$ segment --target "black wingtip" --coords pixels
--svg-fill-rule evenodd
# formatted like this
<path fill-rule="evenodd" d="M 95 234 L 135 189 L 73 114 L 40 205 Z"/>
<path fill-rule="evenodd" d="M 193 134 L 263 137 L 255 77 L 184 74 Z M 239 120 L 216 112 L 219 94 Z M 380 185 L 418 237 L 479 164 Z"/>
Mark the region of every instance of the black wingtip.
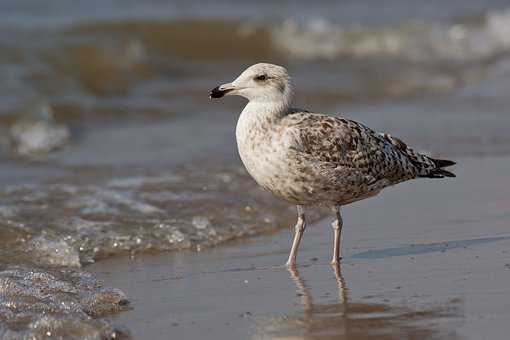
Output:
<path fill-rule="evenodd" d="M 456 162 L 450 160 L 440 159 L 433 159 L 434 163 L 437 168 L 440 168 L 452 166 L 456 164 Z"/>
<path fill-rule="evenodd" d="M 448 177 L 452 178 L 457 176 L 453 173 L 442 168 L 452 166 L 456 164 L 456 162 L 450 160 L 440 159 L 432 159 L 436 168 L 432 169 L 427 173 L 422 175 L 417 176 L 419 177 L 432 178 L 441 178 Z"/>
<path fill-rule="evenodd" d="M 457 176 L 454 173 L 447 171 L 443 169 L 434 169 L 429 173 L 425 175 L 420 175 L 417 177 L 426 178 L 443 178 L 448 177 L 452 178 Z"/>
<path fill-rule="evenodd" d="M 449 171 L 447 171 L 443 169 L 439 169 L 438 168 L 437 173 L 440 175 L 444 177 L 455 177 L 457 176 L 453 173 Z"/>

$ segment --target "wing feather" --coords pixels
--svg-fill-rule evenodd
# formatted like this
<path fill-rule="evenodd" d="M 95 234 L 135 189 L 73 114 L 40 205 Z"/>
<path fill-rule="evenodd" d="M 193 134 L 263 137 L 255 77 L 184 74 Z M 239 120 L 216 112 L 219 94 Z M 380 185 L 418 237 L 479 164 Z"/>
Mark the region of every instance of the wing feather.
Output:
<path fill-rule="evenodd" d="M 357 122 L 346 119 L 317 114 L 305 113 L 299 114 L 295 113 L 294 124 L 298 135 L 296 147 L 304 154 L 318 162 L 329 163 L 336 167 L 340 167 L 361 173 L 365 178 L 365 184 L 371 184 L 381 181 L 392 184 L 427 174 L 436 167 L 432 159 L 416 152 L 399 139 L 386 134 L 380 134 Z"/>

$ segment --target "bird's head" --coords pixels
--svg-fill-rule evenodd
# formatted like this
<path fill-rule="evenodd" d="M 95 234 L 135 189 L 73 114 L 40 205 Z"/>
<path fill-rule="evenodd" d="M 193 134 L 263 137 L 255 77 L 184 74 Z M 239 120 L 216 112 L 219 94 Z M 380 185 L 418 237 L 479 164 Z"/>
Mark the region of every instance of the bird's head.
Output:
<path fill-rule="evenodd" d="M 250 101 L 259 102 L 273 102 L 282 103 L 286 105 L 290 103 L 292 90 L 291 85 L 290 78 L 286 69 L 281 66 L 265 63 L 259 63 L 249 67 L 236 78 L 233 82 L 220 85 L 211 90 L 210 94 L 210 98 L 220 98 L 227 95 L 237 95 L 246 98 Z"/>

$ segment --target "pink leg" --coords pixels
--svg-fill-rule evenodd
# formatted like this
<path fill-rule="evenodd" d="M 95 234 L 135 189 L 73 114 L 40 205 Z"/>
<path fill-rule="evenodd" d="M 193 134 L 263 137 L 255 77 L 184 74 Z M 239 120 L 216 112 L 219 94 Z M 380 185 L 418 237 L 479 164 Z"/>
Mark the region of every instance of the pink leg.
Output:
<path fill-rule="evenodd" d="M 336 214 L 336 219 L 332 224 L 332 225 L 334 232 L 333 256 L 331 263 L 334 264 L 338 264 L 341 258 L 340 252 L 341 244 L 341 234 L 343 223 L 342 217 L 341 216 L 340 205 L 335 206 Z"/>
<path fill-rule="evenodd" d="M 287 267 L 294 267 L 296 262 L 297 252 L 302 236 L 306 227 L 305 215 L 303 206 L 297 205 L 298 218 L 297 222 L 295 226 L 295 231 L 293 241 L 288 260 L 286 264 Z"/>

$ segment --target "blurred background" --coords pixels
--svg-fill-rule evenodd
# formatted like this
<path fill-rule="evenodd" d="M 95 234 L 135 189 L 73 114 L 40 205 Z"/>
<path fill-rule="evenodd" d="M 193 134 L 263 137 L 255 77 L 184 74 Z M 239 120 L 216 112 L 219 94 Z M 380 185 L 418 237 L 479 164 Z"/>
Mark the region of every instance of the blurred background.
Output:
<path fill-rule="evenodd" d="M 235 154 L 231 133 L 243 101 L 210 102 L 207 97 L 208 90 L 220 82 L 231 80 L 252 63 L 263 61 L 284 64 L 294 77 L 298 105 L 314 110 L 343 113 L 377 128 L 388 130 L 424 148 L 451 155 L 505 153 L 510 150 L 510 141 L 506 133 L 507 112 L 499 112 L 505 106 L 510 68 L 510 2 L 502 0 L 415 1 L 393 0 L 381 4 L 373 1 L 218 1 L 205 3 L 197 1 L 94 1 L 76 3 L 72 1 L 1 0 L 0 5 L 0 89 L 1 159 L 36 158 L 67 165 L 159 166 L 192 159 L 206 153 L 217 153 L 217 157 Z M 19 128 L 20 119 L 28 116 L 36 120 L 52 120 L 55 125 Z M 3 174 L 0 178 L 12 179 L 13 173 Z M 61 151 L 47 155 L 54 148 Z"/>
<path fill-rule="evenodd" d="M 248 66 L 261 61 L 286 65 L 295 82 L 295 105 L 311 110 L 341 114 L 397 136 L 421 150 L 452 159 L 506 155 L 510 152 L 510 96 L 510 2 L 502 0 L 424 1 L 390 0 L 382 4 L 372 1 L 217 1 L 213 2 L 152 0 L 148 1 L 71 1 L 1 0 L 0 5 L 0 171 L 0 235 L 12 243 L 5 253 L 16 260 L 80 265 L 112 254 L 141 251 L 197 248 L 288 224 L 293 208 L 264 194 L 247 178 L 238 158 L 234 137 L 235 123 L 245 101 L 239 98 L 211 102 L 207 94 L 212 87 L 233 79 Z M 35 249 L 42 254 L 34 258 L 26 249 Z"/>
<path fill-rule="evenodd" d="M 0 5 L 0 166 L 2 233 L 23 256 L 28 242 L 51 258 L 42 262 L 70 261 L 68 257 L 52 260 L 54 246 L 66 249 L 75 265 L 120 252 L 198 247 L 285 224 L 280 205 L 262 195 L 245 176 L 235 149 L 234 127 L 244 100 L 209 101 L 207 92 L 216 85 L 231 80 L 250 64 L 263 61 L 286 65 L 294 79 L 297 105 L 315 111 L 339 113 L 402 138 L 420 150 L 449 158 L 502 156 L 510 153 L 510 97 L 510 2 L 505 0 L 421 1 L 390 0 L 382 4 L 372 1 L 217 1 L 213 2 L 183 1 L 71 1 L 1 0 Z M 240 192 L 252 193 L 243 200 L 236 200 Z M 253 208 L 257 198 L 260 209 Z"/>
<path fill-rule="evenodd" d="M 207 94 L 212 87 L 234 79 L 246 67 L 259 61 L 286 65 L 294 81 L 297 106 L 316 111 L 340 114 L 401 138 L 419 150 L 450 159 L 485 158 L 510 154 L 510 0 L 437 0 L 247 1 L 94 0 L 84 1 L 50 0 L 0 0 L 0 235 L 4 245 L 0 251 L 0 263 L 76 267 L 116 254 L 132 254 L 144 251 L 199 249 L 242 236 L 252 235 L 288 225 L 293 218 L 293 208 L 262 193 L 246 175 L 237 156 L 234 137 L 235 123 L 244 103 L 242 98 L 210 101 Z"/>

